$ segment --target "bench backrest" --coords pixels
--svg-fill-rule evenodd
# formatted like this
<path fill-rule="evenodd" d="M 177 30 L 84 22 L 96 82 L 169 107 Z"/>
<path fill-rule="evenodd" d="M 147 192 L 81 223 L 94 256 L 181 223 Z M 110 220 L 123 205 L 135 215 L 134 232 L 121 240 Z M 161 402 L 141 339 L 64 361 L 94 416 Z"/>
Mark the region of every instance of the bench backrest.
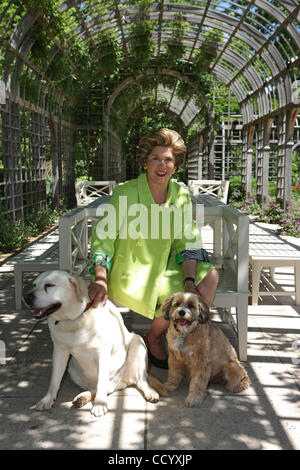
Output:
<path fill-rule="evenodd" d="M 80 181 L 75 183 L 76 197 L 78 207 L 83 207 L 90 203 L 97 198 L 104 195 L 111 195 L 113 190 L 116 185 L 116 181 L 88 181 Z"/>
<path fill-rule="evenodd" d="M 229 181 L 225 180 L 189 180 L 188 185 L 190 192 L 194 195 L 203 194 L 207 194 L 212 196 L 218 199 L 227 204 L 228 193 L 229 187 Z"/>

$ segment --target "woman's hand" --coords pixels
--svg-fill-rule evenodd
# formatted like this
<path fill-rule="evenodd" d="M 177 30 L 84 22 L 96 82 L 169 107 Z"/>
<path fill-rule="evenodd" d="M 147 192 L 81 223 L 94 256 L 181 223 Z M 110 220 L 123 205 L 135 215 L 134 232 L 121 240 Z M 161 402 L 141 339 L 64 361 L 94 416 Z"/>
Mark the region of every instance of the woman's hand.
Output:
<path fill-rule="evenodd" d="M 108 298 L 106 281 L 104 280 L 96 280 L 90 284 L 88 288 L 88 294 L 90 298 L 93 302 L 92 307 L 96 308 L 100 301 L 100 305 L 103 306 L 105 305 Z"/>

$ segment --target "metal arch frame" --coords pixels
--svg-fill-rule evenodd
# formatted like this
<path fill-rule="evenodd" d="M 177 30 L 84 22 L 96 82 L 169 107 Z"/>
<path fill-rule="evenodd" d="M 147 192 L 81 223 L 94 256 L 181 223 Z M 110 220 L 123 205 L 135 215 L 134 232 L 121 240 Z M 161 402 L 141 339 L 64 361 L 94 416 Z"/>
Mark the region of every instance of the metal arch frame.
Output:
<path fill-rule="evenodd" d="M 46 24 L 40 19 L 41 13 L 32 11 L 25 0 L 24 1 L 25 5 L 29 12 L 22 19 L 19 23 L 12 36 L 9 46 L 9 48 L 13 53 L 16 57 L 21 55 L 22 62 L 26 63 L 32 69 L 45 80 L 53 84 L 54 88 L 58 88 L 52 82 L 46 75 L 46 74 L 33 64 L 29 61 L 25 59 L 28 54 L 33 43 L 33 39 L 30 43 L 30 38 L 27 38 L 27 41 L 31 44 L 28 47 L 25 54 L 21 52 L 22 47 L 22 43 L 27 33 L 35 22 L 40 23 L 42 30 L 47 28 L 47 24 Z M 76 67 L 69 58 L 66 53 L 64 49 L 52 34 L 48 31 L 49 35 L 58 49 L 65 55 L 70 64 L 71 70 L 73 67 L 73 72 L 76 73 Z M 64 95 L 73 102 L 73 97 L 66 95 L 61 89 L 59 95 Z M 85 81 L 82 79 L 83 83 Z"/>
<path fill-rule="evenodd" d="M 220 39 L 224 31 L 222 44 L 217 49 L 217 57 L 211 68 L 212 72 L 233 91 L 241 107 L 245 126 L 261 123 L 270 115 L 287 113 L 294 106 L 291 85 L 293 75 L 290 71 L 289 51 L 294 54 L 293 66 L 299 65 L 300 61 L 296 48 L 300 49 L 300 34 L 292 20 L 299 23 L 300 3 L 294 0 L 285 1 L 277 0 L 283 11 L 266 0 L 250 0 L 245 6 L 234 0 L 227 2 L 239 7 L 239 11 L 231 17 L 226 10 L 220 11 L 216 10 L 217 2 L 208 1 L 205 5 L 174 4 L 161 0 L 149 6 L 149 20 L 158 22 L 157 31 L 152 33 L 158 56 L 169 42 L 172 34 L 171 23 L 179 13 L 183 14 L 182 19 L 194 26 L 194 31 L 190 30 L 184 34 L 183 43 L 187 50 L 181 62 L 193 62 L 197 46 L 202 41 L 201 33 L 206 27 L 218 31 Z M 67 14 L 70 9 L 69 19 L 70 31 L 68 37 L 82 38 L 82 42 L 93 45 L 94 55 L 100 62 L 102 57 L 97 35 L 104 31 L 111 31 L 113 37 L 118 40 L 123 50 L 124 60 L 130 61 L 130 27 L 139 21 L 137 7 L 126 7 L 125 22 L 122 16 L 124 12 L 123 4 L 114 0 L 113 12 L 105 14 L 109 3 L 97 5 L 96 16 L 88 21 L 83 9 L 79 8 L 74 0 L 67 0 L 58 7 L 60 12 Z M 28 67 L 25 71 L 28 77 L 35 74 L 38 88 L 38 99 L 41 105 L 44 97 L 42 80 L 46 81 L 48 89 L 54 94 L 57 107 L 61 108 L 66 96 L 58 86 L 48 78 L 47 74 L 29 61 L 28 56 L 33 40 L 29 30 L 36 21 L 44 31 L 47 27 L 47 23 L 38 12 L 31 12 L 33 16 L 25 15 L 16 27 L 15 33 L 9 41 L 1 40 L 5 50 L 12 53 L 14 57 L 7 70 L 7 79 L 12 78 L 13 91 L 17 91 L 18 79 L 24 66 Z M 70 70 L 74 72 L 86 88 L 90 85 L 80 77 L 80 70 L 68 55 L 68 44 L 62 44 L 49 32 L 54 45 L 49 57 L 48 68 L 59 51 L 69 63 Z M 260 67 L 271 72 L 267 78 L 260 73 Z M 261 11 L 271 16 L 271 20 L 264 17 Z M 249 11 L 251 15 L 250 23 L 246 20 Z M 271 30 L 266 38 L 263 32 L 267 30 Z M 22 0 L 28 9 L 28 0 Z M 176 97 L 176 84 L 172 95 Z M 154 95 L 158 98 L 158 88 Z M 105 15 L 101 16 L 101 8 Z M 279 36 L 283 28 L 284 34 Z M 241 43 L 241 53 L 238 52 Z M 177 80 L 182 80 L 183 75 Z M 189 100 L 184 105 L 188 106 Z"/>
<path fill-rule="evenodd" d="M 109 117 L 112 111 L 114 102 L 120 93 L 127 87 L 134 83 L 136 83 L 144 77 L 144 76 L 155 75 L 156 73 L 155 69 L 148 69 L 134 77 L 128 77 L 121 82 L 111 95 L 108 101 L 104 115 L 104 131 L 108 136 L 109 121 Z M 198 96 L 201 96 L 204 106 L 209 107 L 206 96 L 200 91 L 198 89 L 193 82 L 190 81 L 188 77 L 182 74 L 175 70 L 169 69 L 162 69 L 159 73 L 159 75 L 168 75 L 173 77 L 179 80 L 185 81 Z M 192 98 L 193 94 L 193 93 L 186 99 L 183 107 L 179 113 L 177 113 L 182 120 L 181 115 L 182 114 Z M 203 109 L 202 107 L 192 118 L 187 125 L 191 125 L 194 121 L 197 116 Z M 211 128 L 214 128 L 214 123 L 213 118 L 209 112 L 209 116 Z M 173 91 L 172 99 L 175 93 Z M 170 100 L 169 107 L 170 110 L 170 104 L 172 100 Z M 181 100 L 176 97 L 180 102 Z"/>
<path fill-rule="evenodd" d="M 163 96 L 163 92 L 169 95 L 169 101 L 167 107 L 165 108 L 165 112 L 175 116 L 176 114 L 176 119 L 177 125 L 181 121 L 180 129 L 186 127 L 186 128 L 190 127 L 197 117 L 201 112 L 203 108 L 197 108 L 194 104 L 194 109 L 191 109 L 192 104 L 191 101 L 193 102 L 193 96 L 191 96 L 185 100 L 183 100 L 175 96 L 174 95 L 174 91 L 160 84 L 159 84 L 157 88 L 157 94 L 155 98 L 155 102 L 160 102 L 160 98 L 162 99 L 168 96 Z M 154 95 L 150 92 L 149 93 L 145 93 L 141 99 L 142 103 L 147 103 L 147 99 Z M 127 114 L 128 121 L 130 118 L 135 109 L 135 101 Z M 184 113 L 190 108 L 190 114 L 188 117 L 188 123 L 184 117 Z M 176 105 L 172 107 L 172 102 L 175 101 Z M 145 112 L 148 106 L 142 110 Z M 141 108 L 144 108 L 143 104 Z M 111 110 L 113 109 L 111 106 Z"/>
<path fill-rule="evenodd" d="M 183 132 L 185 127 L 185 126 L 181 118 L 178 113 L 176 113 L 169 108 L 166 109 L 166 113 L 178 126 L 179 124 L 181 132 Z M 146 103 L 146 105 L 140 113 L 138 113 L 136 117 L 133 121 L 133 123 L 140 118 L 150 105 L 150 102 L 148 107 L 147 105 L 147 98 L 148 97 L 145 97 L 144 99 L 143 97 L 143 102 Z M 133 108 L 129 114 L 129 118 L 133 111 Z"/>
<path fill-rule="evenodd" d="M 121 92 L 133 83 L 137 82 L 146 75 L 155 75 L 156 73 L 155 69 L 148 69 L 134 77 L 128 77 L 121 82 L 111 95 L 108 101 L 104 115 L 104 132 L 107 138 L 106 141 L 108 140 L 110 134 L 109 117 L 113 108 L 113 104 L 116 99 Z M 199 91 L 195 85 L 184 75 L 175 70 L 169 69 L 162 69 L 158 74 L 172 76 L 177 79 L 187 82 L 196 93 L 199 94 Z M 107 141 L 104 146 L 104 177 L 107 178 L 108 158 L 108 149 L 109 143 Z M 207 106 L 207 100 L 205 96 L 201 93 L 204 102 Z M 211 115 L 210 117 L 211 121 L 212 119 Z"/>
<path fill-rule="evenodd" d="M 251 84 L 252 92 L 256 99 L 260 115 L 266 115 L 270 110 L 268 97 L 264 95 L 260 76 L 251 65 L 253 57 L 245 61 L 233 77 L 223 61 L 231 63 L 234 56 L 237 65 L 239 60 L 238 55 L 228 48 L 233 37 L 246 43 L 255 50 L 255 61 L 267 43 L 268 47 L 267 53 L 261 54 L 261 60 L 265 61 L 269 69 L 281 74 L 286 68 L 285 62 L 276 47 L 271 44 L 271 40 L 277 33 L 278 28 L 282 28 L 283 23 L 287 23 L 292 15 L 296 15 L 293 7 L 297 9 L 297 4 L 290 2 L 289 16 L 285 16 L 277 7 L 271 6 L 264 0 L 252 0 L 245 9 L 239 20 L 224 13 L 209 9 L 208 4 L 205 8 L 183 4 L 170 4 L 163 2 L 152 4 L 149 10 L 149 20 L 163 21 L 173 20 L 175 14 L 184 13 L 186 21 L 196 23 L 200 27 L 207 25 L 216 29 L 220 28 L 220 20 L 228 24 L 227 29 L 229 37 L 213 66 L 212 70 L 219 64 L 216 74 L 223 80 L 225 76 L 230 77 L 227 83 L 230 87 L 238 77 L 242 73 Z M 278 23 L 270 37 L 266 40 L 263 34 L 258 32 L 254 27 L 248 24 L 242 24 L 242 19 L 246 17 L 252 6 L 257 6 L 269 13 Z M 109 13 L 102 18 L 103 22 L 96 31 L 100 33 L 109 29 L 119 28 L 122 36 L 120 41 L 125 55 L 128 61 L 127 39 L 126 39 L 121 18 L 122 4 L 113 14 Z M 286 79 L 284 84 L 278 83 L 278 94 L 281 106 L 285 105 L 291 95 L 290 88 L 290 82 Z M 131 18 L 131 14 L 138 14 L 138 7 L 126 7 L 126 20 L 131 26 L 136 20 Z M 157 44 L 159 44 L 158 54 L 160 54 L 161 46 L 165 44 L 163 40 L 162 30 L 160 26 L 158 33 L 158 39 Z M 292 25 L 287 24 L 287 33 L 293 32 L 299 43 L 297 31 Z M 190 54 L 190 60 L 197 40 L 193 36 Z M 74 0 L 63 3 L 65 9 L 74 5 Z M 105 24 L 106 20 L 110 20 L 114 17 L 116 25 Z M 242 92 L 240 83 L 236 86 L 231 86 L 234 93 L 237 88 Z M 97 16 L 90 19 L 92 23 L 97 23 Z M 251 118 L 255 113 L 253 111 L 246 114 Z M 243 100 L 248 99 L 245 91 Z M 202 10 L 206 16 L 200 17 Z M 82 20 L 84 8 L 80 13 Z M 230 35 L 230 26 L 234 28 Z M 237 93 L 237 97 L 241 98 L 241 93 Z M 221 74 L 221 67 L 225 69 Z M 223 31 L 226 27 L 223 22 Z M 233 4 L 238 5 L 238 3 L 232 2 Z M 252 106 L 249 101 L 248 106 Z M 270 60 L 267 59 L 270 54 Z M 98 49 L 95 42 L 96 50 Z"/>
<path fill-rule="evenodd" d="M 157 88 L 157 98 L 162 98 L 168 99 L 168 104 L 166 109 L 170 111 L 175 113 L 183 122 L 185 127 L 189 127 L 196 116 L 200 113 L 202 108 L 199 110 L 193 103 L 193 96 L 188 97 L 185 101 L 174 95 L 174 90 L 159 84 Z M 184 118 L 184 113 L 188 113 L 189 110 L 189 115 Z M 146 94 L 145 96 L 148 98 L 153 94 Z M 188 117 L 188 122 L 186 118 L 187 118 Z"/>
<path fill-rule="evenodd" d="M 160 22 L 159 35 L 159 54 L 162 45 L 167 44 L 163 39 L 161 23 L 173 20 L 178 13 L 182 13 L 185 21 L 199 25 L 196 37 L 191 37 L 191 43 L 185 38 L 187 44 L 190 48 L 189 60 L 192 60 L 192 55 L 201 30 L 205 25 L 219 30 L 222 23 L 222 31 L 227 31 L 229 36 L 220 51 L 212 68 L 222 80 L 229 75 L 229 81 L 225 82 L 229 86 L 238 81 L 238 76 L 243 75 L 251 85 L 252 95 L 257 101 L 259 115 L 265 115 L 270 111 L 268 101 L 264 96 L 261 79 L 259 75 L 251 65 L 265 48 L 268 52 L 261 55 L 261 59 L 265 61 L 272 73 L 283 75 L 287 70 L 284 59 L 272 41 L 276 37 L 279 28 L 286 27 L 287 34 L 293 34 L 293 39 L 300 47 L 300 36 L 296 28 L 288 22 L 299 13 L 299 6 L 295 1 L 291 0 L 288 5 L 284 2 L 280 2 L 288 12 L 287 16 L 274 5 L 270 6 L 266 0 L 251 0 L 247 6 L 241 6 L 236 2 L 229 2 L 243 10 L 239 18 L 230 16 L 226 13 L 215 10 L 209 1 L 205 8 L 195 5 L 173 4 L 162 1 L 152 4 L 149 8 L 149 21 L 155 20 Z M 265 11 L 278 22 L 274 28 L 269 21 L 263 20 L 273 27 L 273 31 L 267 39 L 253 25 L 243 24 L 243 20 L 254 5 Z M 108 29 L 117 28 L 121 33 L 122 38 L 121 42 L 126 59 L 129 60 L 126 35 L 124 31 L 122 19 L 123 6 L 114 1 L 115 10 L 102 18 L 102 25 L 107 20 L 111 21 L 114 17 L 116 26 L 109 24 Z M 68 0 L 59 6 L 59 12 L 68 11 L 73 6 L 81 22 L 81 30 L 92 44 L 98 58 L 102 57 L 88 27 L 88 23 L 83 16 L 84 9 L 79 9 L 74 0 Z M 255 54 L 247 60 L 242 60 L 240 56 L 229 47 L 234 37 L 246 43 L 255 50 Z M 278 87 L 279 107 L 286 105 L 291 97 L 291 84 L 286 76 L 284 80 L 277 80 Z M 18 33 L 21 40 L 32 24 L 36 21 L 41 23 L 42 27 L 46 26 L 41 20 L 38 12 L 25 24 L 25 28 L 21 32 L 21 24 L 18 25 Z M 139 11 L 137 6 L 126 7 L 127 22 L 131 25 L 136 22 L 136 16 Z M 89 21 L 98 22 L 98 12 L 102 9 L 107 9 L 108 5 L 100 3 L 95 16 Z M 232 60 L 239 69 L 235 76 L 226 63 L 232 63 Z M 56 39 L 52 38 L 59 50 L 64 54 L 65 50 Z M 237 86 L 231 87 L 235 94 L 235 89 L 243 90 L 239 82 Z M 69 60 L 71 68 L 76 72 L 76 66 Z M 245 91 L 243 100 L 249 100 Z M 255 16 L 261 16 L 256 12 L 251 12 Z M 100 32 L 107 29 L 106 27 L 102 30 L 100 25 Z M 236 97 L 241 98 L 241 92 Z M 220 71 L 224 67 L 224 74 Z M 250 112 L 249 116 L 255 114 Z M 239 64 L 240 59 L 243 63 Z"/>
<path fill-rule="evenodd" d="M 182 11 L 182 7 L 181 9 L 180 6 L 185 8 L 185 13 L 192 8 L 193 13 L 195 14 L 195 9 L 197 10 L 196 11 L 201 13 L 201 9 L 200 7 L 190 6 L 178 4 L 172 6 L 174 7 L 171 13 L 169 9 L 166 10 L 169 16 L 170 16 L 169 20 L 173 20 L 173 15 L 177 13 Z M 232 23 L 236 20 L 235 19 L 224 14 L 219 14 L 218 12 L 214 12 L 214 19 L 218 21 L 220 20 L 224 20 L 224 16 L 227 21 L 228 22 L 234 24 Z M 109 29 L 112 29 L 111 22 L 112 16 L 111 14 L 107 14 L 107 18 L 106 17 L 102 17 L 102 24 L 106 22 L 108 18 L 110 20 L 110 24 Z M 186 17 L 187 20 L 193 22 L 200 24 L 200 25 L 203 24 L 203 19 L 199 19 L 197 22 L 195 18 L 190 18 Z M 127 7 L 127 12 L 134 11 L 135 9 L 137 13 L 137 8 L 135 7 L 129 7 L 128 9 Z M 220 24 L 213 22 L 210 26 L 217 28 Z M 95 22 L 98 24 L 97 17 L 95 17 L 88 21 Z M 151 11 L 150 14 L 149 20 L 153 20 L 157 19 L 155 16 L 151 15 Z M 261 35 L 261 40 L 263 45 L 265 39 L 263 35 Z M 206 13 L 209 17 L 210 13 L 208 9 L 206 9 Z M 129 22 L 133 25 L 134 21 L 130 22 L 127 18 L 126 21 Z M 99 32 L 106 30 L 108 28 L 103 28 L 103 30 L 100 29 Z M 256 42 L 253 42 L 251 45 L 255 47 Z M 253 34 L 258 33 L 253 29 Z M 71 0 L 67 3 L 72 4 Z M 155 9 L 155 5 L 158 5 L 158 3 L 154 4 L 153 3 Z M 167 7 L 168 7 L 168 4 L 163 4 Z M 160 6 L 164 3 L 162 2 L 161 1 Z M 244 37 L 243 39 L 247 39 L 247 36 L 246 38 Z M 167 17 L 165 16 L 164 21 Z M 177 9 L 176 11 L 176 7 L 177 5 Z M 70 7 L 72 6 L 71 4 Z M 81 15 L 82 17 L 82 12 Z M 161 22 L 161 17 L 160 20 Z M 238 33 L 238 28 L 237 31 Z M 257 40 L 257 35 L 256 38 Z"/>
<path fill-rule="evenodd" d="M 196 15 L 201 13 L 204 9 L 200 7 L 183 4 L 172 5 L 164 2 L 165 1 L 151 5 L 151 9 L 149 19 L 156 19 L 153 15 L 153 10 L 155 11 L 154 16 L 159 9 L 159 21 L 161 22 L 164 14 L 164 21 L 169 19 L 172 20 L 177 13 L 184 13 L 186 21 L 192 21 L 199 24 L 200 29 L 205 24 L 217 29 L 219 25 L 215 21 L 223 20 L 227 23 L 233 25 L 234 29 L 226 42 L 213 67 L 217 65 L 225 51 L 229 46 L 231 39 L 235 36 L 241 40 L 247 41 L 248 36 L 239 37 L 241 31 L 243 32 L 242 20 L 250 9 L 254 4 L 265 10 L 276 19 L 281 27 L 284 20 L 288 19 L 275 7 L 270 8 L 269 4 L 264 0 L 252 0 L 245 9 L 239 20 L 228 15 L 214 10 L 210 11 L 209 4 L 205 7 L 204 16 L 202 13 L 202 18 L 197 21 L 195 17 L 189 18 L 188 14 Z M 61 12 L 66 11 L 72 7 L 75 8 L 80 18 L 82 30 L 86 33 L 89 29 L 83 17 L 82 12 L 85 8 L 79 10 L 73 0 L 69 0 L 60 5 L 59 9 Z M 138 7 L 127 7 L 126 13 L 138 13 Z M 115 18 L 118 27 L 121 28 L 123 39 L 122 43 L 126 44 L 120 19 Z M 258 37 L 254 27 L 247 25 L 246 28 L 254 34 L 257 40 Z M 120 10 L 118 6 L 118 2 L 115 2 L 116 10 L 120 18 Z M 272 56 L 273 60 L 280 55 L 274 50 Z M 262 44 L 265 44 L 265 39 L 262 34 L 259 34 Z M 107 18 L 111 21 L 114 14 L 107 13 Z M 240 71 L 244 69 L 250 64 L 248 59 Z M 98 48 L 95 42 L 93 45 L 97 55 Z M 192 50 L 195 46 L 195 38 L 193 38 L 193 43 Z M 95 17 L 90 21 L 96 21 L 99 17 Z M 255 47 L 255 42 L 252 41 L 251 47 Z M 292 7 L 289 14 L 294 14 Z M 107 6 L 102 4 L 101 8 L 107 8 Z M 298 6 L 293 1 L 293 7 Z M 107 19 L 104 17 L 102 19 L 104 23 Z M 92 39 L 92 34 L 89 34 L 89 39 Z M 209 18 L 213 19 L 212 23 L 209 22 Z M 235 2 L 230 2 L 235 5 L 239 4 Z M 293 25 L 288 25 L 290 30 Z M 272 62 L 271 60 L 268 65 L 271 66 Z M 280 61 L 280 65 L 283 66 L 283 62 Z M 113 28 L 110 23 L 109 29 Z M 231 79 L 235 80 L 236 76 Z M 199 29 L 197 34 L 199 37 Z M 297 30 L 295 36 L 297 38 Z"/>
<path fill-rule="evenodd" d="M 13 54 L 15 61 L 13 64 L 9 64 L 5 72 L 5 79 L 6 85 L 9 90 L 11 89 L 11 81 L 14 85 L 12 93 L 18 96 L 18 85 L 17 87 L 18 80 L 22 72 L 23 67 L 27 66 L 31 71 L 35 73 L 40 83 L 40 88 L 43 88 L 41 81 L 42 80 L 46 81 L 49 86 L 48 91 L 52 90 L 55 94 L 55 101 L 60 102 L 62 97 L 70 102 L 75 102 L 74 97 L 67 94 L 55 84 L 52 80 L 48 78 L 44 71 L 41 70 L 27 59 L 28 54 L 34 42 L 30 35 L 26 36 L 31 27 L 35 22 L 38 15 L 32 16 L 31 14 L 27 13 L 19 23 L 11 37 L 9 44 L 2 40 L 6 49 Z M 14 79 L 12 82 L 11 80 L 12 73 L 14 75 Z M 15 72 L 19 69 L 19 73 Z"/>
<path fill-rule="evenodd" d="M 109 116 L 113 103 L 119 94 L 128 86 L 138 80 L 142 78 L 146 75 L 155 75 L 157 70 L 150 68 L 141 73 L 134 78 L 132 77 L 128 77 L 121 82 L 111 95 L 108 102 L 106 109 L 106 115 Z M 204 94 L 198 90 L 194 83 L 186 76 L 175 70 L 164 68 L 159 71 L 159 75 L 168 75 L 173 77 L 179 80 L 182 80 L 189 84 L 195 93 L 199 94 L 202 98 L 204 103 L 207 104 L 207 100 Z"/>

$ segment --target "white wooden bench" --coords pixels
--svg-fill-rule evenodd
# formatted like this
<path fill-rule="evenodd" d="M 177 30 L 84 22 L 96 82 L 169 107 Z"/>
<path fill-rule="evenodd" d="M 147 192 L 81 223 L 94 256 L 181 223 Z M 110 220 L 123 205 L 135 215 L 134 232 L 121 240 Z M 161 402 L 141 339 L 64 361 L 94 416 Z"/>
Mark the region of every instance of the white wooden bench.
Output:
<path fill-rule="evenodd" d="M 113 190 L 116 185 L 116 181 L 89 181 L 85 180 L 81 181 L 75 183 L 75 190 L 77 203 L 77 207 L 84 207 L 95 200 L 101 196 L 106 195 L 111 195 Z"/>
<path fill-rule="evenodd" d="M 188 180 L 188 187 L 192 195 L 206 194 L 216 198 L 220 200 L 227 205 L 228 192 L 229 188 L 229 181 L 225 180 Z"/>
<path fill-rule="evenodd" d="M 214 228 L 213 251 L 213 257 L 212 262 L 219 268 L 219 282 L 213 306 L 223 308 L 227 313 L 231 313 L 231 307 L 235 308 L 237 322 L 235 323 L 231 316 L 232 324 L 237 335 L 238 345 L 238 353 L 241 361 L 247 361 L 247 334 L 248 300 L 249 293 L 248 286 L 248 281 L 249 263 L 248 252 L 249 218 L 245 215 L 215 198 L 207 195 L 191 196 L 194 209 L 197 204 L 204 204 L 204 212 L 205 222 L 209 224 L 213 223 Z M 100 200 L 96 200 L 89 204 L 85 209 L 87 219 L 95 223 L 99 218 L 99 208 L 100 204 L 109 202 L 109 196 L 103 196 Z M 66 246 L 65 253 L 71 251 Z"/>
<path fill-rule="evenodd" d="M 213 243 L 212 263 L 217 267 L 219 275 L 219 281 L 216 294 L 213 305 L 224 310 L 231 318 L 231 322 L 237 335 L 238 345 L 238 354 L 241 361 L 247 361 L 247 339 L 248 317 L 248 297 L 250 293 L 248 289 L 249 258 L 248 251 L 249 229 L 249 219 L 246 215 L 210 196 L 206 195 L 191 196 L 194 208 L 196 204 L 204 204 L 205 208 L 204 213 L 204 222 L 213 226 Z M 236 322 L 232 319 L 231 308 L 235 308 L 236 318 Z"/>
<path fill-rule="evenodd" d="M 205 204 L 205 218 L 207 223 L 214 222 L 215 229 L 213 246 L 214 250 L 212 262 L 218 266 L 220 279 L 215 299 L 214 306 L 229 310 L 235 307 L 237 324 L 233 323 L 238 338 L 238 352 L 240 360 L 245 361 L 247 357 L 247 339 L 248 289 L 248 235 L 249 221 L 247 216 L 216 199 L 209 196 L 192 196 L 192 204 Z M 59 218 L 59 242 L 53 250 L 51 259 L 46 260 L 44 255 L 27 263 L 20 263 L 15 270 L 16 282 L 16 299 L 17 309 L 21 308 L 22 288 L 22 272 L 27 271 L 38 272 L 51 269 L 61 269 L 80 274 L 84 270 L 88 253 L 89 229 L 89 221 L 95 222 L 99 216 L 98 210 L 100 205 L 109 201 L 109 196 L 103 196 L 82 209 L 79 208 Z"/>
<path fill-rule="evenodd" d="M 250 227 L 249 250 L 249 261 L 251 266 L 252 276 L 252 284 L 251 288 L 252 292 L 252 305 L 258 305 L 258 296 L 295 296 L 295 301 L 296 305 L 300 305 L 300 249 L 276 235 L 266 228 L 263 228 L 251 222 Z M 274 273 L 275 267 L 288 266 L 294 268 L 294 280 L 295 286 L 294 291 L 279 290 L 274 287 L 263 274 L 263 268 L 269 268 L 271 279 L 274 279 Z M 267 284 L 268 290 L 260 290 L 260 283 L 261 279 L 263 284 Z"/>

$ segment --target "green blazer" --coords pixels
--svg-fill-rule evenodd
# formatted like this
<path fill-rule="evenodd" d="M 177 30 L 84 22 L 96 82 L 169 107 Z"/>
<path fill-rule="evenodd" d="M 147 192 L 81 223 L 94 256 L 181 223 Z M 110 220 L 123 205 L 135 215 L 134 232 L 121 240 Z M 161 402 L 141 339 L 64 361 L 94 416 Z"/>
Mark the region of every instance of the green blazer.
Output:
<path fill-rule="evenodd" d="M 155 203 L 147 181 L 146 174 L 141 174 L 139 177 L 116 187 L 109 201 L 110 207 L 100 218 L 93 230 L 91 246 L 91 255 L 103 253 L 111 258 L 111 266 L 108 273 L 108 292 L 109 298 L 116 301 L 134 311 L 152 319 L 157 312 L 164 298 L 171 294 L 177 286 L 171 285 L 172 272 L 182 282 L 178 286 L 183 286 L 182 271 L 180 265 L 176 261 L 176 255 L 187 248 L 188 241 L 183 232 L 183 228 L 174 215 L 174 211 L 169 211 L 170 233 L 168 233 L 168 224 L 164 227 L 162 221 L 167 219 L 165 213 L 160 219 L 160 224 L 155 223 L 158 219 L 153 211 L 158 209 L 165 210 Z M 189 193 L 185 188 L 170 179 L 168 187 L 167 199 L 165 206 L 169 208 L 175 205 L 182 211 L 185 205 L 191 206 L 191 201 Z M 207 265 L 203 277 L 211 268 L 209 263 L 201 263 Z M 135 206 L 138 202 L 142 206 Z M 112 219 L 108 219 L 108 214 Z"/>

